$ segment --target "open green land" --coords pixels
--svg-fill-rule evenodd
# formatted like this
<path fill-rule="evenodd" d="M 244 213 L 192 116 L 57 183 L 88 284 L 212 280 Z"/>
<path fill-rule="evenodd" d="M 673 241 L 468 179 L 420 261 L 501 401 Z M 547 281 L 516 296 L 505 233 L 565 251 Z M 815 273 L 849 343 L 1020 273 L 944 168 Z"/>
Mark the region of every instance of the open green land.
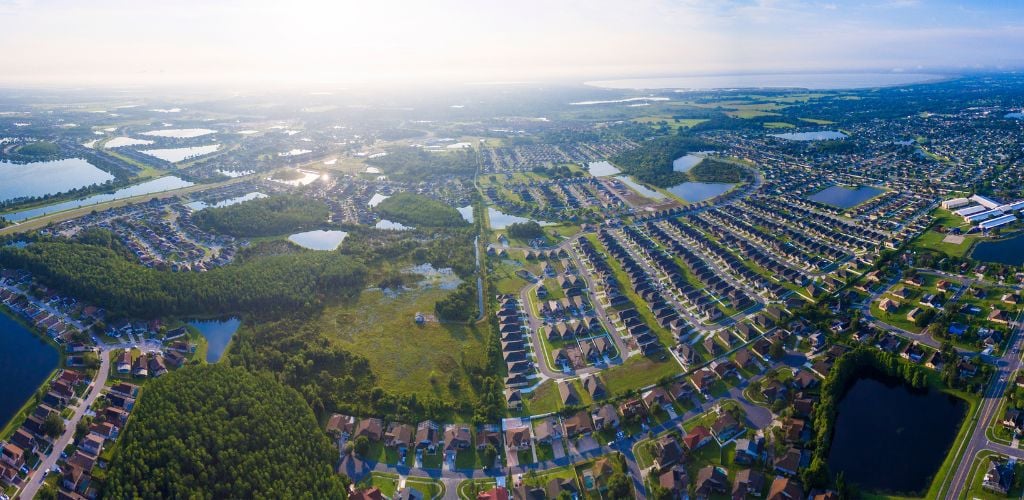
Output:
<path fill-rule="evenodd" d="M 433 314 L 434 304 L 452 292 L 433 288 L 408 291 L 392 298 L 377 290 L 365 290 L 354 304 L 328 307 L 313 321 L 333 341 L 350 351 L 366 357 L 384 389 L 405 394 L 431 394 L 458 399 L 474 389 L 467 383 L 461 383 L 454 389 L 450 384 L 450 378 L 459 378 L 464 364 L 482 365 L 486 363 L 486 341 L 488 333 L 486 325 L 478 326 L 433 322 L 417 325 L 414 320 L 415 313 Z"/>

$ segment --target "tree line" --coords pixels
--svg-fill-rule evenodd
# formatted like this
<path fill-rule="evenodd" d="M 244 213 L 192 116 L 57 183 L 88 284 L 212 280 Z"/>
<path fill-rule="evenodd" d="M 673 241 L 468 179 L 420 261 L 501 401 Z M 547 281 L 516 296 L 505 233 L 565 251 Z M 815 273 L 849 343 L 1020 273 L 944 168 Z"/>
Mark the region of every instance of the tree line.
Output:
<path fill-rule="evenodd" d="M 365 280 L 366 268 L 356 260 L 336 252 L 304 251 L 281 255 L 240 256 L 237 262 L 203 273 L 158 271 L 144 266 L 117 252 L 118 242 L 110 241 L 109 246 L 93 243 L 43 240 L 21 247 L 8 246 L 0 248 L 0 266 L 27 270 L 45 284 L 85 301 L 101 305 L 114 317 L 159 317 L 170 315 L 242 313 L 264 316 L 317 307 L 327 299 L 359 291 Z"/>

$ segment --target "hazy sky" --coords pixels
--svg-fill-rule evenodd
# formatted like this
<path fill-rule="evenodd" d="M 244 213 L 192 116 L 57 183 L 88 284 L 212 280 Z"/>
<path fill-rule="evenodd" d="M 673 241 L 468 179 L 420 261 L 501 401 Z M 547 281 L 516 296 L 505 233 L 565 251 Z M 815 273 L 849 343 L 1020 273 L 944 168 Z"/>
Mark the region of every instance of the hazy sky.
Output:
<path fill-rule="evenodd" d="M 341 83 L 455 81 L 464 82 L 589 79 L 631 76 L 741 72 L 875 69 L 913 71 L 919 68 L 1018 68 L 1024 66 L 1024 1 L 873 0 L 831 1 L 766 0 L 754 1 L 672 0 L 365 0 L 361 1 L 253 0 L 0 0 L 0 84 L 268 83 Z"/>

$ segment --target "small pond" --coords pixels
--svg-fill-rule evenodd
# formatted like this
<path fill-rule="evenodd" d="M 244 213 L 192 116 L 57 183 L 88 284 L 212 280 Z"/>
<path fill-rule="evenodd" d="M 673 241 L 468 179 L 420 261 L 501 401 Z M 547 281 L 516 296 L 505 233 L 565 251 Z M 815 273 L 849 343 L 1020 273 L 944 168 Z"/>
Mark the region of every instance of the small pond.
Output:
<path fill-rule="evenodd" d="M 987 262 L 1018 266 L 1024 265 L 1024 233 L 1020 233 L 1013 237 L 995 241 L 986 241 L 978 243 L 972 251 L 970 257 L 976 260 Z"/>
<path fill-rule="evenodd" d="M 816 132 L 795 132 L 775 134 L 768 134 L 772 136 L 783 139 L 797 141 L 808 141 L 827 140 L 844 139 L 848 137 L 847 135 L 837 131 L 818 131 Z"/>
<path fill-rule="evenodd" d="M 207 342 L 206 362 L 210 363 L 215 363 L 220 360 L 234 335 L 238 329 L 241 323 L 240 319 L 233 317 L 224 320 L 197 320 L 189 321 L 188 324 L 196 328 L 203 336 Z"/>
<path fill-rule="evenodd" d="M 227 199 L 211 204 L 201 201 L 194 201 L 185 205 L 195 211 L 200 211 L 209 208 L 220 208 L 256 199 L 268 197 L 264 194 L 259 192 L 253 192 L 243 195 Z"/>
<path fill-rule="evenodd" d="M 619 175 L 622 172 L 608 161 L 599 161 L 597 162 L 592 162 L 588 164 L 588 170 L 590 174 L 596 177 Z"/>
<path fill-rule="evenodd" d="M 543 226 L 552 225 L 552 223 L 518 216 L 504 213 L 492 207 L 488 207 L 488 218 L 492 229 L 498 230 L 507 228 L 510 224 L 526 222 L 533 220 Z"/>
<path fill-rule="evenodd" d="M 679 172 L 687 172 L 690 170 L 702 161 L 710 151 L 702 151 L 698 152 L 692 152 L 674 160 L 673 163 L 673 170 Z"/>
<path fill-rule="evenodd" d="M 382 219 L 375 224 L 375 228 L 379 229 L 390 230 L 409 230 L 416 228 L 408 226 L 402 224 L 398 222 L 392 221 L 386 219 Z"/>
<path fill-rule="evenodd" d="M 288 240 L 302 247 L 314 250 L 331 251 L 338 248 L 348 234 L 347 232 L 335 230 L 315 230 L 289 235 Z"/>
<path fill-rule="evenodd" d="M 1012 119 L 1024 120 L 1024 112 L 1012 112 L 1014 113 L 1009 113 L 1005 115 L 1005 118 Z"/>
<path fill-rule="evenodd" d="M 840 185 L 835 185 L 816 193 L 808 197 L 809 200 L 843 209 L 851 208 L 861 204 L 885 192 L 880 189 L 868 186 L 862 186 L 854 188 Z"/>
<path fill-rule="evenodd" d="M 379 193 L 375 193 L 370 199 L 367 204 L 367 205 L 371 207 L 375 207 L 385 200 L 389 198 L 389 195 L 383 195 Z"/>
<path fill-rule="evenodd" d="M 829 469 L 834 473 L 843 472 L 847 481 L 867 491 L 904 494 L 918 496 L 928 489 L 932 479 L 946 457 L 966 413 L 967 405 L 965 401 L 941 392 L 912 389 L 902 381 L 866 376 L 855 381 L 839 403 L 838 414 L 828 460 Z"/>
<path fill-rule="evenodd" d="M 637 182 L 630 177 L 624 175 L 620 175 L 615 177 L 616 178 L 643 196 L 653 200 L 662 200 L 666 198 L 664 194 L 649 188 Z"/>
<path fill-rule="evenodd" d="M 666 190 L 688 202 L 693 203 L 698 203 L 726 193 L 736 185 L 729 183 L 685 182 L 671 187 Z"/>
<path fill-rule="evenodd" d="M 474 208 L 471 204 L 466 206 L 457 208 L 457 210 L 460 214 L 467 222 L 472 223 L 474 222 Z"/>

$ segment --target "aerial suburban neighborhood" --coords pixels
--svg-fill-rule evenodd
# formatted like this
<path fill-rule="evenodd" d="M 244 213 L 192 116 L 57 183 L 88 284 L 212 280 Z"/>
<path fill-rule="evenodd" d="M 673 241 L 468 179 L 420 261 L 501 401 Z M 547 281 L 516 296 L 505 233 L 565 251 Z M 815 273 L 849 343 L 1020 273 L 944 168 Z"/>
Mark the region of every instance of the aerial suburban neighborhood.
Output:
<path fill-rule="evenodd" d="M 786 40 L 820 40 L 839 60 L 874 48 L 832 46 L 834 36 L 777 30 L 812 19 L 843 33 L 853 24 L 934 28 L 965 40 L 935 64 L 816 73 L 737 67 L 727 72 L 686 71 L 678 78 L 643 58 L 644 72 L 608 69 L 597 60 L 552 79 L 509 75 L 428 84 L 428 74 L 548 61 L 549 53 L 586 55 L 610 43 L 588 31 L 598 20 L 559 6 L 470 6 L 449 13 L 463 24 L 418 7 L 337 6 L 197 6 L 194 17 L 180 18 L 180 6 L 127 8 L 176 25 L 141 38 L 215 37 L 208 20 L 230 11 L 260 27 L 272 17 L 281 30 L 258 44 L 293 65 L 260 56 L 256 74 L 284 78 L 311 61 L 304 44 L 341 37 L 381 58 L 364 71 L 390 83 L 349 86 L 319 78 L 300 84 L 175 84 L 176 71 L 140 64 L 135 47 L 123 46 L 129 72 L 116 85 L 26 84 L 0 79 L 0 500 L 178 498 L 533 499 L 748 499 L 789 500 L 1021 498 L 1024 493 L 1024 76 L 1015 70 L 1021 46 L 1009 43 L 997 69 L 965 56 L 977 40 L 952 28 L 962 22 L 988 37 L 1019 40 L 1016 6 L 979 7 L 955 22 L 942 1 L 862 6 L 751 2 L 594 8 L 660 30 L 660 17 L 728 24 L 698 41 L 724 62 L 735 60 L 720 32 L 755 46 L 737 20 Z M 49 5 L 0 4 L 0 20 L 39 27 L 33 11 L 66 19 Z M 437 48 L 469 32 L 491 51 L 463 60 Z M 529 53 L 493 37 L 514 32 L 550 42 Z M 226 76 L 235 59 L 203 54 L 211 63 L 195 74 Z M 673 40 L 677 33 L 641 35 L 633 24 L 618 40 L 639 55 L 630 38 Z M 204 47 L 227 47 L 242 27 L 231 24 Z M 40 69 L 12 51 L 14 76 Z M 554 39 L 544 19 L 572 19 Z M 324 22 L 346 13 L 343 35 Z M 405 26 L 412 38 L 401 43 L 392 24 Z M 354 71 L 330 53 L 319 61 Z"/>

